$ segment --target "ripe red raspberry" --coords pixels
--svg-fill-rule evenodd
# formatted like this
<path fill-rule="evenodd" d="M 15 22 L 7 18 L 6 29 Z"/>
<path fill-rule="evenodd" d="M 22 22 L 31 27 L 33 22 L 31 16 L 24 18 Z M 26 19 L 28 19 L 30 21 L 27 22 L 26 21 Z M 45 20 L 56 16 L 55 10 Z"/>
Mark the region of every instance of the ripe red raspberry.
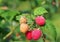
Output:
<path fill-rule="evenodd" d="M 45 23 L 45 18 L 43 16 L 39 16 L 35 18 L 36 25 L 37 24 L 41 26 L 43 26 Z"/>
<path fill-rule="evenodd" d="M 37 40 L 42 36 L 42 34 L 41 30 L 37 29 L 36 29 L 32 31 L 32 39 Z"/>
<path fill-rule="evenodd" d="M 33 39 L 32 38 L 32 31 L 27 31 L 26 34 L 26 38 L 29 40 Z"/>

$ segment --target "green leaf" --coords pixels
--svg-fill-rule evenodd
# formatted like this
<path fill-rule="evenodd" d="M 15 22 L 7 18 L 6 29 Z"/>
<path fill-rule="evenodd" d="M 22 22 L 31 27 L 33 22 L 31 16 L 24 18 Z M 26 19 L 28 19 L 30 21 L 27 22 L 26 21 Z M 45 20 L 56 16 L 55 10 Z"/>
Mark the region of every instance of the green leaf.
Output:
<path fill-rule="evenodd" d="M 2 3 L 2 0 L 0 0 L 0 3 Z"/>
<path fill-rule="evenodd" d="M 16 20 L 18 20 L 19 21 L 21 16 L 25 16 L 25 14 L 20 15 L 16 16 Z"/>
<path fill-rule="evenodd" d="M 38 40 L 36 41 L 38 42 L 44 42 L 44 41 L 42 37 Z"/>
<path fill-rule="evenodd" d="M 28 14 L 23 14 L 16 16 L 16 20 L 18 20 L 19 21 L 21 16 L 26 16 Z"/>
<path fill-rule="evenodd" d="M 0 9 L 0 17 L 1 15 L 1 14 L 5 11 Z"/>
<path fill-rule="evenodd" d="M 43 32 L 46 36 L 46 39 L 48 39 L 52 41 L 55 41 L 56 40 L 57 32 L 56 34 L 56 29 L 53 24 L 49 21 L 47 19 L 45 26 L 41 28 Z"/>
<path fill-rule="evenodd" d="M 50 5 L 49 7 L 50 11 L 51 14 L 52 12 L 52 14 L 56 12 L 57 10 L 58 9 L 54 6 Z"/>
<path fill-rule="evenodd" d="M 29 14 L 22 14 L 17 16 L 16 15 L 16 20 L 20 20 L 21 15 L 22 16 L 24 16 L 28 19 L 29 18 L 31 18 Z"/>
<path fill-rule="evenodd" d="M 33 9 L 36 5 L 34 1 L 35 0 L 31 0 L 33 1 L 30 1 L 30 4 Z"/>
<path fill-rule="evenodd" d="M 38 42 L 36 40 L 32 40 L 29 42 Z"/>
<path fill-rule="evenodd" d="M 17 13 L 18 14 L 20 13 L 17 11 L 11 10 L 9 10 L 5 12 L 0 15 L 6 19 L 4 20 L 11 21 Z"/>
<path fill-rule="evenodd" d="M 53 0 L 46 0 L 47 2 L 51 4 Z"/>
<path fill-rule="evenodd" d="M 17 27 L 16 28 L 16 32 L 18 32 L 19 34 L 20 30 L 20 26 L 19 26 Z"/>
<path fill-rule="evenodd" d="M 39 6 L 40 6 L 43 1 L 46 1 L 44 0 L 36 0 Z"/>
<path fill-rule="evenodd" d="M 21 15 L 17 16 L 16 15 L 16 20 L 20 20 Z"/>
<path fill-rule="evenodd" d="M 39 7 L 34 10 L 34 15 L 41 15 L 45 13 L 48 13 L 45 8 L 41 7 Z"/>
<path fill-rule="evenodd" d="M 40 39 L 36 40 L 32 40 L 29 42 L 44 42 L 42 36 Z"/>

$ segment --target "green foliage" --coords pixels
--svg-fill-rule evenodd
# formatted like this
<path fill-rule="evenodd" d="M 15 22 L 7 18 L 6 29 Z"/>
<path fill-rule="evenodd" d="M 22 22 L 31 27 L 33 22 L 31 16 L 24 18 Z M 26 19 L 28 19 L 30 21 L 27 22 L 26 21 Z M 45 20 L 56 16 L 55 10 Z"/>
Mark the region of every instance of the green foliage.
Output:
<path fill-rule="evenodd" d="M 43 38 L 41 38 L 36 42 L 44 42 Z"/>
<path fill-rule="evenodd" d="M 0 14 L 4 12 L 4 10 L 0 10 Z"/>
<path fill-rule="evenodd" d="M 46 13 L 48 12 L 44 9 L 46 8 L 40 7 L 36 8 L 34 11 L 34 15 L 41 15 L 45 13 Z"/>
<path fill-rule="evenodd" d="M 57 36 L 56 29 L 55 26 L 50 22 L 50 20 L 46 20 L 46 24 L 42 27 L 37 25 L 35 22 L 35 18 L 36 16 L 44 15 L 44 17 L 49 17 L 49 16 L 51 17 L 52 16 L 52 13 L 55 13 L 57 11 L 57 7 L 58 7 L 58 1 L 57 0 L 54 1 L 56 2 L 56 5 L 54 5 L 52 4 L 53 0 L 0 0 L 0 6 L 4 7 L 3 6 L 7 6 L 8 8 L 7 10 L 4 10 L 4 9 L 3 10 L 2 9 L 0 9 L 0 42 L 7 42 L 8 38 L 11 42 L 45 42 L 45 39 L 50 41 L 50 42 L 58 42 L 56 41 L 56 36 Z M 35 40 L 31 40 L 31 41 L 27 40 L 24 34 L 20 32 L 20 24 L 19 24 L 19 21 L 21 16 L 25 16 L 27 18 L 27 23 L 30 26 L 31 29 L 33 29 L 37 27 L 37 28 L 40 28 L 42 30 L 43 34 L 42 37 L 39 40 L 36 40 L 36 41 Z M 16 33 L 19 33 L 20 35 L 22 40 L 20 40 L 16 37 Z M 10 37 L 12 35 L 12 38 L 11 39 L 9 39 L 9 36 L 7 38 L 6 35 L 11 32 L 13 32 L 10 34 Z M 6 37 L 4 41 L 3 38 Z M 47 13 L 48 15 L 44 14 Z M 20 41 L 17 41 L 17 39 Z M 59 38 L 58 41 L 60 41 Z M 44 36 L 46 37 L 44 38 Z M 6 28 L 8 28 L 6 29 Z M 8 30 L 8 29 L 10 29 Z M 46 15 L 46 16 L 45 16 Z M 50 15 L 51 15 L 51 16 Z M 48 18 L 49 19 L 49 18 Z M 6 30 L 6 31 L 5 30 Z"/>
<path fill-rule="evenodd" d="M 19 12 L 18 11 L 14 11 L 14 10 L 6 10 L 6 11 L 4 11 L 4 12 L 3 11 L 1 12 L 1 17 L 5 18 L 5 20 L 10 21 L 13 19 L 16 14 L 19 14 Z M 2 13 L 3 12 L 3 13 Z"/>
<path fill-rule="evenodd" d="M 43 32 L 46 36 L 46 39 L 48 39 L 52 42 L 57 40 L 56 39 L 57 34 L 56 29 L 52 23 L 48 20 L 47 19 L 45 26 L 41 28 Z"/>
<path fill-rule="evenodd" d="M 0 3 L 2 3 L 2 0 L 0 0 Z"/>

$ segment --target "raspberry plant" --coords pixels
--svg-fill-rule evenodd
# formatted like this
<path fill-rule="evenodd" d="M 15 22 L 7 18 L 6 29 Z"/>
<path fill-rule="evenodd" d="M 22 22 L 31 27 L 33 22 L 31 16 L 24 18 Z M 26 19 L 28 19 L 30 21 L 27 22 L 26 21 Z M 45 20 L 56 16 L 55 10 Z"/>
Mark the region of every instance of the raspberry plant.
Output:
<path fill-rule="evenodd" d="M 51 22 L 50 23 L 48 19 L 45 19 L 46 23 L 42 26 L 36 24 L 35 22 L 35 18 L 38 16 L 45 16 L 43 15 L 47 13 L 48 13 L 45 8 L 41 7 L 36 8 L 33 12 L 33 14 L 22 14 L 16 17 L 17 20 L 19 20 L 21 16 L 25 16 L 27 19 L 27 23 L 30 27 L 29 31 L 30 30 L 32 30 L 32 31 L 37 28 L 38 30 L 39 28 L 42 32 L 42 34 L 40 34 L 41 36 L 42 35 L 37 41 L 31 40 L 31 42 L 34 41 L 35 42 L 39 41 L 37 42 L 41 41 L 39 42 L 46 42 L 46 40 L 50 41 L 51 42 L 55 42 L 56 38 L 56 30 L 53 24 Z M 40 19 L 39 23 L 41 21 Z M 36 34 L 38 35 L 39 35 L 39 34 Z M 46 17 L 44 17 L 44 18 L 45 18 Z"/>
<path fill-rule="evenodd" d="M 0 0 L 0 42 L 60 42 L 60 39 L 59 35 L 60 37 L 59 33 L 58 34 L 57 36 L 57 33 L 55 32 L 59 32 L 59 30 L 57 31 L 55 30 L 59 28 L 59 24 L 58 26 L 59 22 L 60 24 L 59 19 L 58 22 L 55 23 L 57 24 L 53 23 L 56 21 L 58 19 L 54 19 L 56 20 L 53 19 L 56 18 L 60 18 L 57 16 L 55 16 L 57 11 L 59 7 L 60 1 L 56 0 Z M 55 26 L 57 26 L 57 28 L 55 28 Z M 53 22 L 52 20 L 53 20 L 55 21 Z M 60 15 L 60 12 L 59 13 Z M 22 25 L 23 24 L 25 25 Z"/>
<path fill-rule="evenodd" d="M 46 19 L 46 16 L 45 15 L 48 14 L 48 11 L 44 7 L 37 7 L 37 8 L 35 8 L 31 13 L 21 13 L 18 10 L 11 10 L 11 9 L 4 10 L 2 9 L 0 10 L 0 16 L 2 18 L 0 23 L 1 25 L 0 25 L 1 28 L 3 28 L 1 30 L 4 30 L 5 27 L 6 31 L 4 31 L 3 32 L 1 31 L 1 37 L 2 39 L 0 39 L 1 40 L 1 42 L 5 42 L 5 41 L 8 42 L 8 40 L 18 40 L 22 42 L 25 42 L 26 41 L 26 42 L 46 42 L 49 41 L 49 42 L 56 42 L 56 36 L 57 36 L 56 29 L 54 26 L 51 22 L 50 20 Z M 42 19 L 40 19 L 40 17 L 39 17 L 39 19 L 36 19 L 36 17 L 38 17 L 38 16 L 43 16 L 41 18 L 43 17 L 44 19 L 42 20 Z M 32 32 L 29 34 L 29 33 L 27 33 L 28 31 L 33 31 L 33 32 Z M 24 23 L 24 25 L 21 27 L 21 24 Z M 24 19 L 21 19 L 21 17 L 25 17 Z M 16 21 L 13 20 L 16 19 Z M 26 26 L 26 23 L 28 26 Z M 41 26 L 41 24 L 44 24 Z M 24 25 L 25 25 L 25 28 L 24 28 Z M 29 26 L 29 29 L 28 29 L 28 26 Z M 27 19 L 26 21 L 25 18 Z M 36 29 L 36 31 L 34 31 Z M 38 31 L 37 29 L 39 29 Z M 41 30 L 41 32 L 39 30 Z M 6 34 L 4 34 L 6 32 Z M 37 33 L 35 34 L 35 32 Z M 31 35 L 31 38 L 30 38 Z M 36 22 L 36 21 L 38 21 Z M 42 21 L 44 21 L 42 22 Z M 21 22 L 23 22 L 21 23 Z M 39 23 L 39 22 L 41 22 Z M 5 26 L 3 27 L 3 26 Z M 21 20 L 20 20 L 21 19 Z M 35 19 L 36 19 L 36 20 Z M 40 19 L 40 20 L 39 19 Z M 22 20 L 22 21 L 21 21 Z M 24 21 L 24 22 L 23 21 Z M 37 22 L 38 22 L 38 23 Z M 26 28 L 27 27 L 27 28 Z M 22 28 L 23 28 L 23 29 Z M 23 33 L 24 32 L 24 33 Z M 42 33 L 41 33 L 42 32 Z M 27 34 L 26 34 L 27 33 Z M 28 38 L 28 39 L 27 39 Z"/>

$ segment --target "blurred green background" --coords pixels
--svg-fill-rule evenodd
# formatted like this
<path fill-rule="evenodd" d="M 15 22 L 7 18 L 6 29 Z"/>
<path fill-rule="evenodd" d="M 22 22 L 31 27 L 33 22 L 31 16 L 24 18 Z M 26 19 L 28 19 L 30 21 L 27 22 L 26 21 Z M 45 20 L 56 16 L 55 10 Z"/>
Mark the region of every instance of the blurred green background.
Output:
<path fill-rule="evenodd" d="M 13 22 L 15 22 L 16 23 L 16 25 L 18 24 L 18 21 L 16 20 L 16 16 L 20 15 L 20 14 L 25 14 L 25 13 L 30 14 L 33 13 L 33 11 L 36 7 L 40 7 L 41 6 L 41 7 L 44 7 L 48 11 L 48 14 L 44 16 L 46 17 L 46 19 L 49 19 L 54 25 L 56 27 L 56 31 L 57 31 L 57 42 L 60 42 L 60 0 L 0 0 L 0 42 L 5 42 L 5 41 L 2 40 L 2 38 L 10 31 L 8 28 L 9 25 L 11 25 L 11 23 L 10 22 L 12 22 L 14 24 Z M 23 41 L 18 41 L 17 39 L 16 41 L 12 41 L 12 40 L 10 40 L 11 42 L 23 42 Z M 6 42 L 9 42 L 6 40 Z M 15 35 L 13 34 L 12 36 Z M 8 22 L 6 22 L 7 20 Z M 19 30 L 17 30 L 19 32 Z M 5 34 L 4 32 L 6 32 Z M 12 38 L 14 40 L 14 38 Z M 7 17 L 6 17 L 7 16 Z M 11 17 L 11 18 L 10 17 Z M 13 21 L 13 22 L 12 21 Z M 16 38 L 16 37 L 15 37 Z"/>

